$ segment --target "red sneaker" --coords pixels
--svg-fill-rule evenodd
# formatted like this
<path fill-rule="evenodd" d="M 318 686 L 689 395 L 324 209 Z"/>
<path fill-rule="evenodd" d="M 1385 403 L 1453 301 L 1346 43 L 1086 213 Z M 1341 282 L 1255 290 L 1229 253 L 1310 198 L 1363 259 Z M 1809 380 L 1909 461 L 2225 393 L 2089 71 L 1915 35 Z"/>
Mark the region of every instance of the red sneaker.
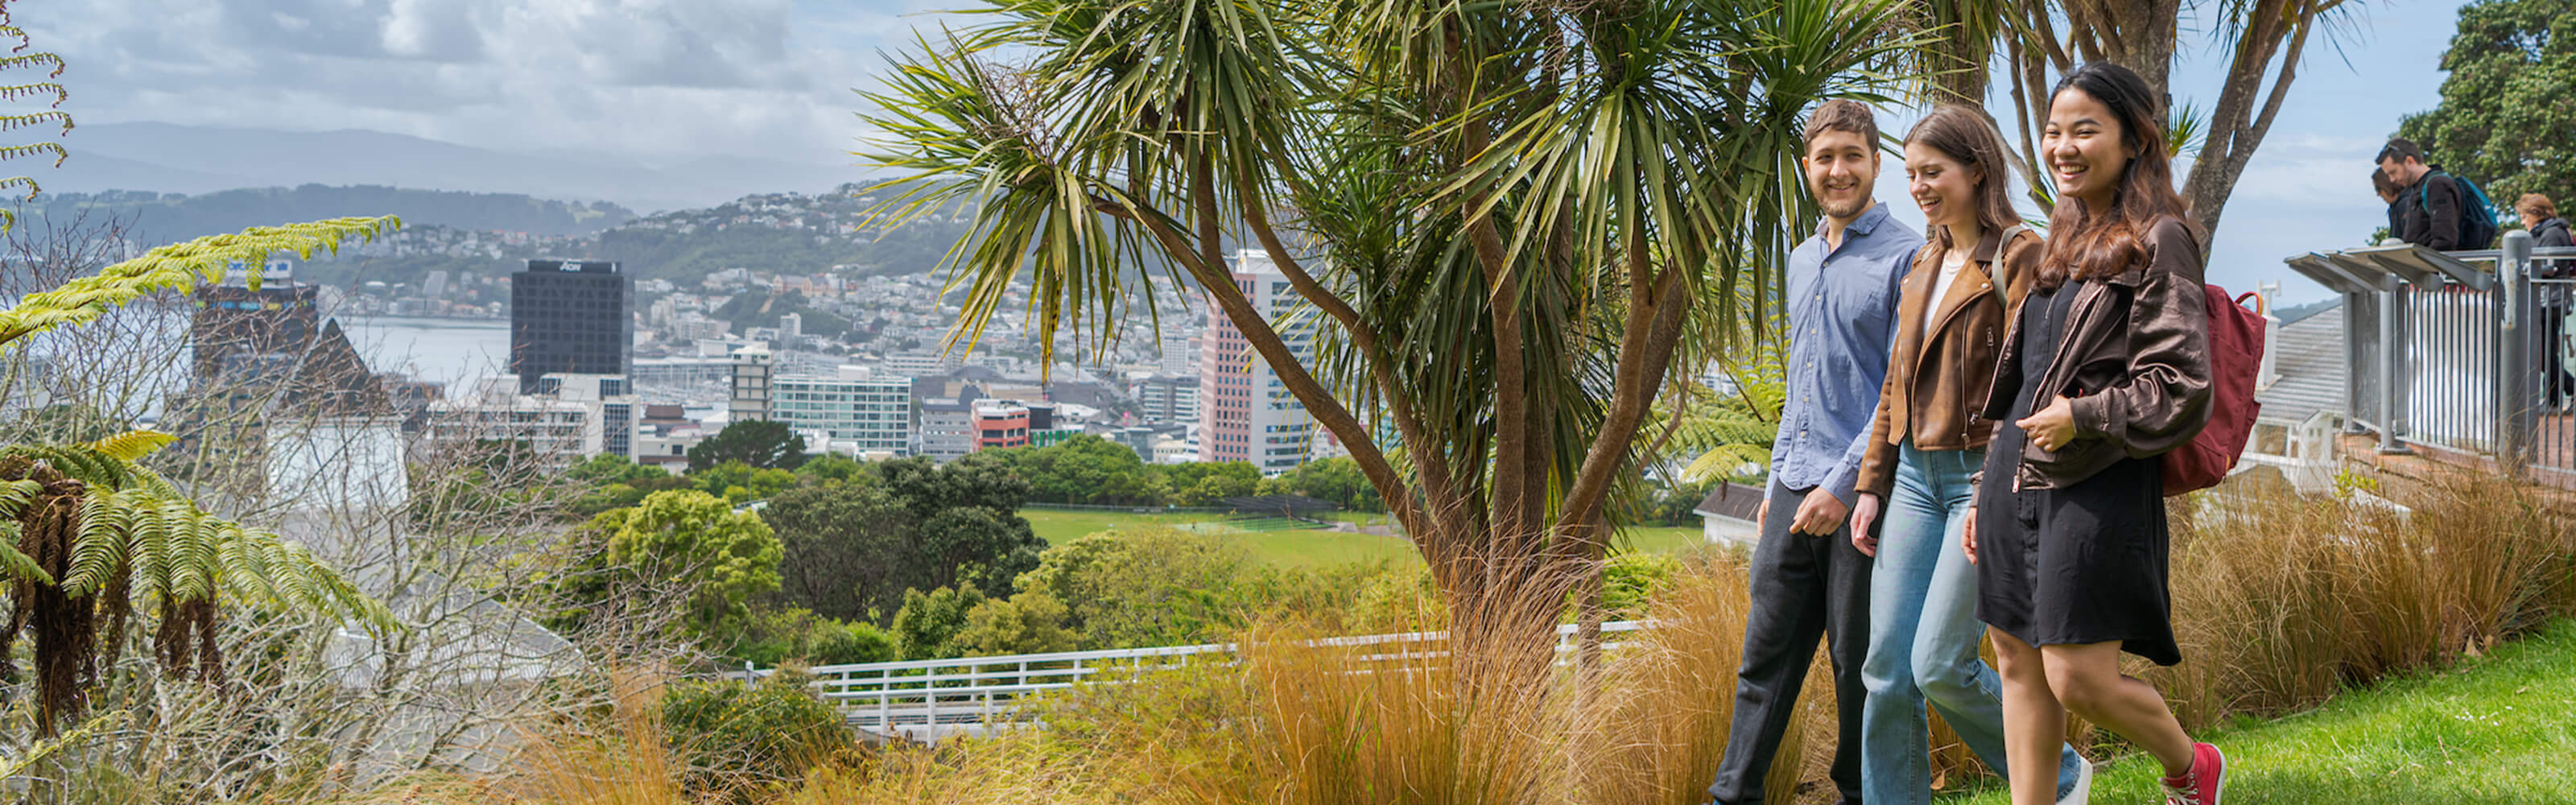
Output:
<path fill-rule="evenodd" d="M 2165 792 L 2166 805 L 2220 805 L 2225 786 L 2226 762 L 2223 753 L 2212 744 L 2198 743 L 2194 745 L 2194 758 L 2190 771 L 2181 777 L 2165 777 L 2161 779 Z"/>

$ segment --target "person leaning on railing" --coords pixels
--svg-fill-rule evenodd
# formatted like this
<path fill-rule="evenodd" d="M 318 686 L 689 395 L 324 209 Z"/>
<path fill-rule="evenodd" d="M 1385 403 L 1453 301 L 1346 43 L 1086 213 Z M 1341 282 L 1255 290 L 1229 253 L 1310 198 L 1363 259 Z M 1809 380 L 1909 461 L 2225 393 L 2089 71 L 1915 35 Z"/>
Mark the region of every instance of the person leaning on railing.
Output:
<path fill-rule="evenodd" d="M 2569 306 L 2569 291 L 2563 284 L 2553 283 L 2542 287 L 2538 297 L 2543 348 L 2538 356 L 2543 368 L 2543 386 L 2549 406 L 2564 407 L 2576 390 L 2576 375 L 2570 375 L 2563 367 L 2562 352 L 2568 348 L 2564 343 Z M 2561 218 L 2552 200 L 2538 193 L 2522 195 L 2515 203 L 2515 210 L 2534 239 L 2535 249 L 2576 246 L 2568 222 Z M 2568 280 L 2576 260 L 2543 260 L 2533 263 L 2531 277 L 2547 280 Z"/>

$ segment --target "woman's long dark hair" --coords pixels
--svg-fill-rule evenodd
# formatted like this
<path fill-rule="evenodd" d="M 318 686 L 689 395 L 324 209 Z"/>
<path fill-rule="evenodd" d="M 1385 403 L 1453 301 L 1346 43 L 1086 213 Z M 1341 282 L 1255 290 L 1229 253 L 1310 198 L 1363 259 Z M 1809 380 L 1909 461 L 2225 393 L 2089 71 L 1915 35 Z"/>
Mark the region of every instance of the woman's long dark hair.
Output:
<path fill-rule="evenodd" d="M 2051 102 L 2068 91 L 2079 91 L 2104 104 L 2120 124 L 2122 142 L 2135 154 L 2121 172 L 2106 210 L 2092 210 L 2076 198 L 2060 195 L 2051 222 L 2051 232 L 2035 280 L 2043 287 L 2056 287 L 2071 279 L 2095 279 L 2113 276 L 2148 256 L 2144 236 L 2160 218 L 2172 217 L 2189 224 L 2186 203 L 2173 188 L 2171 157 L 2161 135 L 2159 101 L 2144 80 L 2129 69 L 2106 62 L 2088 62 L 2066 74 L 2051 92 Z"/>
<path fill-rule="evenodd" d="M 1966 107 L 1945 104 L 1939 106 L 1909 130 L 1906 140 L 1907 145 L 1919 143 L 1943 154 L 1963 168 L 1975 168 L 1982 174 L 1971 194 L 1980 227 L 1991 234 L 2018 224 L 2019 218 L 2012 206 L 2009 189 L 2011 180 L 2002 137 L 1993 123 L 1981 113 Z M 1945 248 L 1962 247 L 1947 242 L 1946 230 L 1936 226 L 1930 236 L 1943 241 Z M 1977 244 L 1964 244 L 1964 248 L 1974 248 Z"/>

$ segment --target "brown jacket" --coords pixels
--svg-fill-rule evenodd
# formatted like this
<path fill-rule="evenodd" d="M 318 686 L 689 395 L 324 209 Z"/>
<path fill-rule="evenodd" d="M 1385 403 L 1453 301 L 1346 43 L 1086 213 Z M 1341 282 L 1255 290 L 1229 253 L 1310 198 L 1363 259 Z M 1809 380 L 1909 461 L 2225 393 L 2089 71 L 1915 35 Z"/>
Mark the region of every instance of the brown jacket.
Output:
<path fill-rule="evenodd" d="M 2014 478 L 2013 489 L 2066 488 L 2123 459 L 2155 457 L 2189 442 L 2207 424 L 2212 394 L 2208 318 L 2199 240 L 2186 223 L 2169 218 L 2156 223 L 2145 236 L 2146 258 L 2119 274 L 2081 286 L 2055 353 L 2039 378 L 2025 378 L 2020 369 L 2020 319 L 2006 337 L 1982 416 L 1998 420 L 2008 417 L 2025 381 L 2038 383 L 2041 408 L 2054 395 L 2068 396 L 2078 436 L 2061 450 L 2052 452 L 2026 442 Z"/>
<path fill-rule="evenodd" d="M 1954 451 L 1983 448 L 1991 438 L 1994 422 L 1973 416 L 1985 403 L 2002 337 L 2028 292 L 2044 243 L 2040 235 L 2018 225 L 2002 232 L 1986 232 L 1940 301 L 1929 299 L 1948 251 L 1941 238 L 1925 245 L 1917 254 L 1902 288 L 1885 382 L 1855 489 L 1885 497 L 1890 493 L 1902 443 L 1910 435 L 1918 449 Z M 1939 317 L 1927 341 L 1922 323 L 1929 304 Z"/>

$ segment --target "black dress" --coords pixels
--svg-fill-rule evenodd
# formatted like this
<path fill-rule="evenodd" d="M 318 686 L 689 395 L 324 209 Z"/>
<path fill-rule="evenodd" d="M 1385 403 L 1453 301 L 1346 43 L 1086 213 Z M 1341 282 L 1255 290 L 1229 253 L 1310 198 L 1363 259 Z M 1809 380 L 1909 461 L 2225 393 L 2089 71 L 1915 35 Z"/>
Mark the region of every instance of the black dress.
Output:
<path fill-rule="evenodd" d="M 2027 437 L 2016 423 L 2056 395 L 2036 387 L 2057 347 L 2083 280 L 2052 290 L 2034 288 L 2019 312 L 2021 376 L 2032 381 L 2016 391 L 2012 417 L 1999 424 L 1987 453 L 1977 510 L 1979 619 L 2034 646 L 2121 641 L 2123 649 L 2165 666 L 2181 661 L 2170 623 L 2167 520 L 2163 501 L 2160 457 L 2124 459 L 2066 488 L 2013 490 L 2013 481 Z"/>

